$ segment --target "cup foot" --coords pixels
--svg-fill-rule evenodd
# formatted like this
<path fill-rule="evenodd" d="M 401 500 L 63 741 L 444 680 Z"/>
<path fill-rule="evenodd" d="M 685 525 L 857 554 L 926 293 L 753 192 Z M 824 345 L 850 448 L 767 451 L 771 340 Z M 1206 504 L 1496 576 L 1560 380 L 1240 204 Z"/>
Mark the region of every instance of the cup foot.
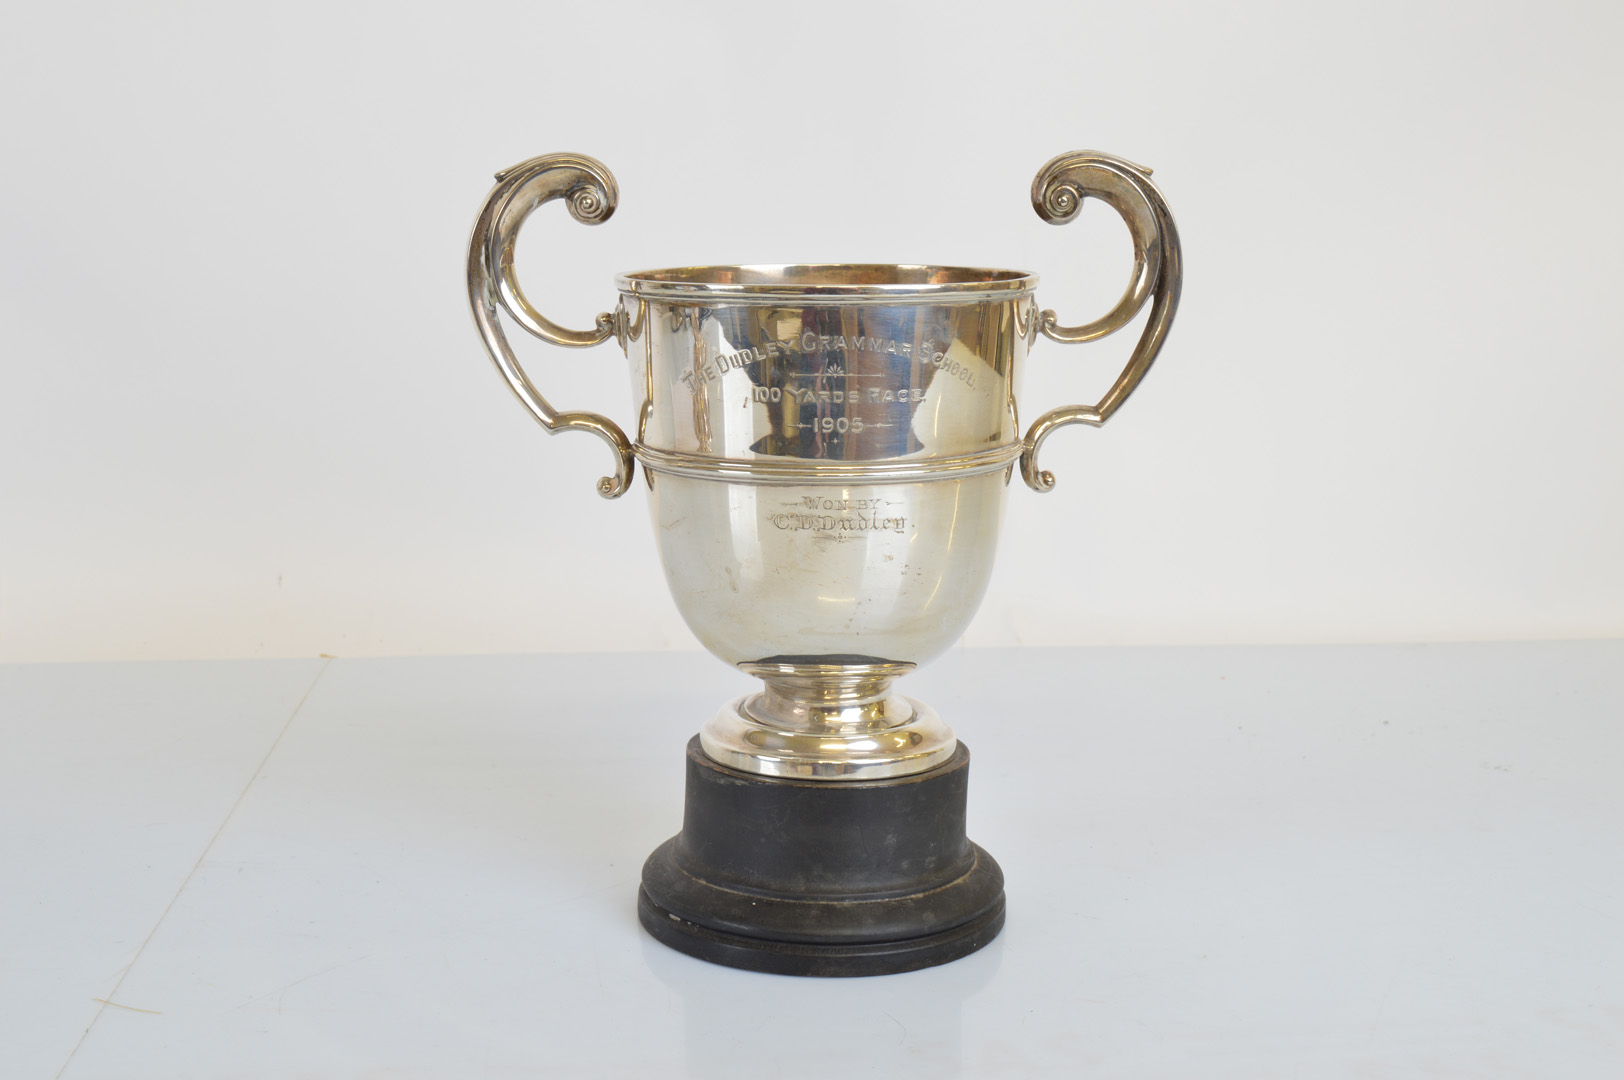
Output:
<path fill-rule="evenodd" d="M 721 708 L 698 735 L 704 751 L 712 760 L 736 770 L 766 777 L 842 782 L 874 780 L 921 774 L 952 760 L 957 742 L 952 730 L 932 708 L 914 699 L 890 694 L 868 705 L 857 722 L 815 721 L 776 717 L 761 706 L 765 693 L 738 698 Z"/>
<path fill-rule="evenodd" d="M 751 775 L 719 765 L 705 755 L 696 738 L 690 742 L 684 831 L 655 850 L 644 866 L 638 909 L 642 924 L 658 941 L 708 962 L 759 971 L 804 976 L 858 976 L 897 973 L 942 964 L 976 951 L 997 936 L 1004 922 L 1003 874 L 994 859 L 964 836 L 969 752 L 960 744 L 948 762 L 925 773 L 900 778 L 839 784 Z"/>

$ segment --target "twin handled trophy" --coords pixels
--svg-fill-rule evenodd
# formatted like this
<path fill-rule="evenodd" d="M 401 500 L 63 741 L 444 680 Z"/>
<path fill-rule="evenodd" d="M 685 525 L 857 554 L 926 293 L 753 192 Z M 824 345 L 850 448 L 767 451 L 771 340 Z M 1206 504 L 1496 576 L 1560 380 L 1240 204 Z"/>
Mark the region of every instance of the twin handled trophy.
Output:
<path fill-rule="evenodd" d="M 1127 292 L 1105 317 L 1072 327 L 1035 303 L 1036 276 L 1024 272 L 925 265 L 829 264 L 683 267 L 618 275 L 619 304 L 584 332 L 558 326 L 535 309 L 514 276 L 515 239 L 530 213 L 557 199 L 583 224 L 607 221 L 619 200 L 616 180 L 600 162 L 579 154 L 545 154 L 500 173 L 473 230 L 468 263 L 469 300 L 484 344 L 512 391 L 547 431 L 588 430 L 609 443 L 614 469 L 597 484 L 605 499 L 625 494 L 640 461 L 667 580 L 683 619 L 711 653 L 763 681 L 763 689 L 724 705 L 688 744 L 684 827 L 646 860 L 638 904 L 642 924 L 658 941 L 708 961 L 761 971 L 824 976 L 887 974 L 941 964 L 980 949 L 1004 925 L 1003 872 L 964 831 L 969 752 L 933 708 L 893 691 L 894 680 L 948 649 L 966 629 L 986 588 L 1012 471 L 1041 493 L 1055 484 L 1037 460 L 1048 434 L 1071 423 L 1103 424 L 1136 388 L 1163 344 L 1180 298 L 1181 248 L 1172 215 L 1146 169 L 1105 154 L 1075 151 L 1049 161 L 1032 184 L 1032 206 L 1046 222 L 1066 224 L 1090 195 L 1112 206 L 1128 224 L 1136 254 Z M 512 354 L 499 311 L 540 339 L 571 348 L 617 341 L 633 373 L 635 440 L 598 413 L 554 410 Z M 1020 432 L 1016 383 L 1039 334 L 1065 344 L 1092 341 L 1124 326 L 1150 302 L 1145 329 L 1126 367 L 1098 404 L 1054 409 Z"/>

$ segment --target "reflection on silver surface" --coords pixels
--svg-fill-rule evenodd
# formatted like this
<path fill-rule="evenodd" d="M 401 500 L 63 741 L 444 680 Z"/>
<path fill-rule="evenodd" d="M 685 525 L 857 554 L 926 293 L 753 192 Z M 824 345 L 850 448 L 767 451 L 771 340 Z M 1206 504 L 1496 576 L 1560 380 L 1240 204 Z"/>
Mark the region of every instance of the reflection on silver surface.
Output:
<path fill-rule="evenodd" d="M 892 680 L 950 647 L 972 619 L 990 578 L 1009 467 L 1021 452 L 1014 380 L 1037 318 L 1030 275 L 951 268 L 834 266 L 692 268 L 621 277 L 623 307 L 639 311 L 647 338 L 627 337 L 642 425 L 635 451 L 649 478 L 651 510 L 669 586 L 686 621 L 710 651 L 765 681 L 764 691 L 728 705 L 701 729 L 702 746 L 718 762 L 759 774 L 831 779 L 872 779 L 924 771 L 950 758 L 957 741 L 935 712 L 890 691 Z"/>
<path fill-rule="evenodd" d="M 898 676 L 948 649 L 974 616 L 990 575 L 1008 480 L 1017 460 L 1030 487 L 1049 491 L 1054 478 L 1035 464 L 1047 434 L 1070 423 L 1101 424 L 1134 390 L 1159 351 L 1177 305 L 1181 267 L 1177 230 L 1147 171 L 1107 155 L 1079 153 L 1054 158 L 1033 184 L 1033 205 L 1044 219 L 1062 224 L 1090 194 L 1119 210 L 1135 240 L 1135 263 L 1128 289 L 1112 313 L 1084 327 L 1065 327 L 1032 299 L 1037 278 L 1018 271 L 915 265 L 827 264 L 689 267 L 620 275 L 620 303 L 589 332 L 568 331 L 532 308 L 512 273 L 513 240 L 530 211 L 563 198 L 579 221 L 606 220 L 619 194 L 604 166 L 579 154 L 538 157 L 501 174 L 476 226 L 469 257 L 469 298 L 488 351 L 515 393 L 547 430 L 590 429 L 616 450 L 617 469 L 598 486 L 607 498 L 621 495 L 640 461 L 667 580 L 682 616 L 711 653 L 764 680 L 765 689 L 725 706 L 700 732 L 705 752 L 724 765 L 764 775 L 851 781 L 926 771 L 951 756 L 957 742 L 934 711 L 889 689 Z M 588 346 L 614 336 L 628 357 L 637 422 L 635 443 L 601 415 L 555 412 L 517 364 L 498 323 L 498 307 L 534 334 L 559 345 Z M 1099 405 L 1053 410 L 1021 435 L 1017 403 L 1019 375 L 1039 331 L 1060 342 L 1089 341 L 1125 325 L 1149 300 L 1153 313 L 1128 366 Z"/>

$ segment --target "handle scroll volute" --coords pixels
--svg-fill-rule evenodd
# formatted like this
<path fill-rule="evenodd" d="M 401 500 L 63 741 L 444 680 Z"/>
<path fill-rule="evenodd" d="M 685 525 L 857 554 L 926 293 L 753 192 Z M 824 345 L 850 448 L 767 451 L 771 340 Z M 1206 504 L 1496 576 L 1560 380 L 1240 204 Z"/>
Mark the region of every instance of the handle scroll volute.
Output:
<path fill-rule="evenodd" d="M 605 166 L 586 155 L 554 154 L 534 158 L 499 173 L 475 225 L 470 243 L 467 275 L 470 304 L 477 327 L 491 357 L 514 393 L 546 431 L 587 430 L 604 439 L 615 453 L 615 472 L 598 480 L 598 494 L 614 499 L 628 490 L 635 465 L 631 443 L 619 426 L 604 416 L 589 412 L 558 412 L 530 381 L 513 352 L 498 317 L 498 307 L 533 335 L 563 347 L 591 347 L 616 335 L 616 316 L 601 312 L 592 331 L 573 331 L 552 322 L 535 309 L 521 289 L 514 272 L 514 251 L 519 231 L 530 214 L 548 202 L 563 198 L 575 220 L 591 225 L 606 221 L 613 213 L 619 198 L 616 182 Z"/>
<path fill-rule="evenodd" d="M 1061 326 L 1053 310 L 1042 311 L 1039 324 L 1043 334 L 1060 343 L 1080 343 L 1103 337 L 1129 323 L 1150 300 L 1152 306 L 1143 333 L 1123 371 L 1102 399 L 1093 406 L 1068 406 L 1048 412 L 1035 421 L 1026 436 L 1020 461 L 1023 478 L 1035 491 L 1048 492 L 1054 487 L 1053 473 L 1038 469 L 1037 454 L 1044 440 L 1055 429 L 1077 423 L 1101 426 L 1128 398 L 1153 363 L 1171 325 L 1178 304 L 1182 277 L 1182 254 L 1176 226 L 1163 196 L 1149 178 L 1151 170 L 1106 154 L 1082 151 L 1059 155 L 1040 170 L 1032 186 L 1033 209 L 1047 222 L 1063 225 L 1075 218 L 1085 197 L 1095 197 L 1115 208 L 1128 226 L 1134 244 L 1134 264 L 1128 287 L 1114 308 L 1099 320 L 1076 327 Z"/>

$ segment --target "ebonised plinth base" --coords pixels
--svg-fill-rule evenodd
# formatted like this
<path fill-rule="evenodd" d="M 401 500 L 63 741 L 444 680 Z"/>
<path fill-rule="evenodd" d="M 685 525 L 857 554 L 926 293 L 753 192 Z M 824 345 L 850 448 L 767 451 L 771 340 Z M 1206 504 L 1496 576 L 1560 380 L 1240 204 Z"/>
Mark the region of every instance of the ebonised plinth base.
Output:
<path fill-rule="evenodd" d="M 696 737 L 688 744 L 686 805 L 682 832 L 655 850 L 644 866 L 638 913 L 645 928 L 665 945 L 710 962 L 759 971 L 806 976 L 862 976 L 902 972 L 942 964 L 976 951 L 995 937 L 1004 923 L 1003 875 L 995 860 L 965 837 L 968 752 L 961 743 L 953 759 L 923 774 L 876 781 L 810 781 L 756 776 L 721 766 L 704 754 Z"/>

